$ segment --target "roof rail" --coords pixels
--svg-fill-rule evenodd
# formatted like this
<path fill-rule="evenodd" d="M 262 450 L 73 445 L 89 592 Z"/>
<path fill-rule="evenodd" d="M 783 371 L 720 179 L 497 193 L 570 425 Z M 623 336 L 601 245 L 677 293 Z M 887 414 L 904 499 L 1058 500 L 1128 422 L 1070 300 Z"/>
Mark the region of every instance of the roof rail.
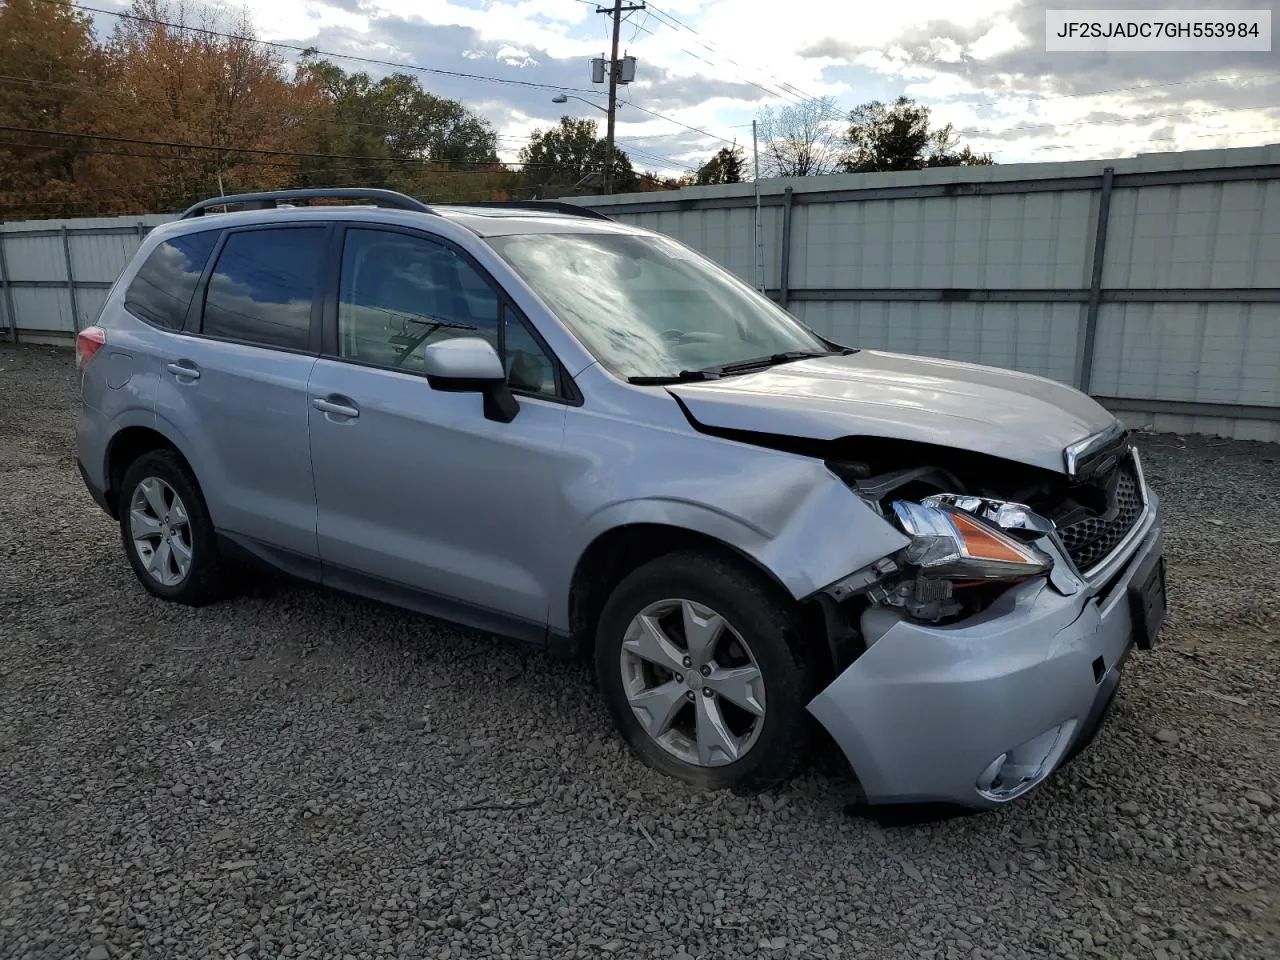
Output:
<path fill-rule="evenodd" d="M 584 206 L 555 200 L 510 200 L 506 201 L 457 201 L 457 206 L 521 209 L 551 213 L 558 213 L 594 219 L 610 220 L 614 219 L 600 212 Z"/>
<path fill-rule="evenodd" d="M 429 206 L 414 198 L 396 191 L 374 188 L 307 188 L 212 197 L 192 205 L 182 214 L 180 220 L 204 215 L 211 208 L 229 205 L 244 205 L 251 209 L 273 209 L 283 202 L 303 201 L 324 199 L 361 200 L 371 201 L 377 206 L 426 213 L 434 212 Z"/>

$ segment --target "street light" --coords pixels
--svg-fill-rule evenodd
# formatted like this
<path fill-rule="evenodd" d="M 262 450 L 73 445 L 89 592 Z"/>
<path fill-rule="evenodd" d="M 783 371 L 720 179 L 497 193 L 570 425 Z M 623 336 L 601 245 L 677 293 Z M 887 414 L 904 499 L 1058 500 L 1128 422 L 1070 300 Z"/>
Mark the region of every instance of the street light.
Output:
<path fill-rule="evenodd" d="M 556 104 L 563 104 L 567 103 L 569 99 L 575 99 L 587 104 L 604 113 L 608 113 L 607 108 L 601 106 L 591 101 L 576 95 L 568 95 L 564 93 L 560 93 L 552 98 L 552 102 Z"/>
<path fill-rule="evenodd" d="M 554 96 L 551 102 L 558 104 L 565 104 L 570 99 L 578 100 L 595 108 L 608 115 L 608 109 L 580 96 L 561 93 Z M 592 179 L 602 179 L 606 187 L 606 192 L 611 192 L 608 188 L 609 184 L 608 171 L 607 165 L 603 175 L 594 172 L 588 173 L 576 186 L 586 186 Z M 606 156 L 612 158 L 612 141 L 610 141 L 606 149 Z"/>

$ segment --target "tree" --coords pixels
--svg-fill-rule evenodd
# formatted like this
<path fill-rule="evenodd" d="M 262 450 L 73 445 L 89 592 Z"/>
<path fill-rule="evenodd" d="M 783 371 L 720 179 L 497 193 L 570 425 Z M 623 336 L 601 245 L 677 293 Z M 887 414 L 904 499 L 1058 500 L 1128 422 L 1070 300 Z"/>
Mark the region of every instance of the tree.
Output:
<path fill-rule="evenodd" d="M 694 182 L 699 185 L 739 183 L 743 181 L 745 158 L 743 150 L 736 146 L 722 148 L 705 164 L 698 168 L 694 176 Z"/>
<path fill-rule="evenodd" d="M 204 8 L 193 18 L 181 0 L 136 0 L 129 11 L 135 19 L 121 19 L 106 46 L 117 80 L 111 103 L 103 103 L 96 125 L 112 135 L 139 140 L 202 145 L 198 147 L 137 146 L 135 156 L 100 158 L 94 174 L 105 190 L 130 209 L 171 210 L 224 189 L 228 192 L 285 187 L 292 182 L 297 160 L 268 152 L 295 153 L 307 148 L 308 118 L 325 107 L 313 87 L 293 81 L 278 54 L 256 42 L 251 22 L 243 15 L 226 22 L 217 11 Z"/>
<path fill-rule="evenodd" d="M 993 162 L 990 156 L 974 154 L 968 146 L 957 151 L 957 139 L 950 124 L 936 129 L 930 129 L 930 109 L 902 95 L 890 107 L 879 101 L 873 101 L 855 108 L 849 115 L 849 126 L 845 136 L 849 151 L 842 164 L 848 172 L 864 172 L 916 170 L 932 167 L 971 165 L 988 165 Z"/>
<path fill-rule="evenodd" d="M 480 170 L 497 163 L 497 134 L 487 121 L 469 111 L 461 102 L 437 96 L 423 89 L 417 78 L 399 72 L 374 82 L 367 73 L 348 74 L 338 66 L 307 51 L 300 60 L 297 81 L 315 91 L 326 107 L 309 125 L 310 152 L 342 154 L 363 159 L 309 159 L 300 166 L 297 182 L 303 186 L 343 183 L 398 187 L 419 181 L 427 161 L 455 172 Z M 423 160 L 421 165 L 401 161 Z"/>
<path fill-rule="evenodd" d="M 681 189 L 685 186 L 691 185 L 692 178 L 687 175 L 679 178 L 673 177 L 664 177 L 653 171 L 644 171 L 638 175 L 634 184 L 631 189 L 637 192 L 657 192 Z"/>
<path fill-rule="evenodd" d="M 536 190 L 543 190 L 549 187 L 562 189 L 575 187 L 591 174 L 602 175 L 606 164 L 607 142 L 599 137 L 596 121 L 563 116 L 556 127 L 545 130 L 535 130 L 528 144 L 519 151 L 526 187 Z M 635 188 L 637 176 L 626 153 L 615 146 L 612 170 L 612 178 L 615 190 L 622 192 Z"/>
<path fill-rule="evenodd" d="M 86 133 L 91 130 L 101 88 L 108 78 L 109 64 L 95 42 L 89 17 L 73 8 L 67 0 L 5 0 L 0 5 L 0 63 L 9 79 L 0 84 L 0 124 L 30 130 Z M 89 139 L 6 131 L 0 145 L 0 214 L 7 218 L 75 216 L 95 212 L 84 207 L 85 191 L 78 181 L 86 160 L 99 145 Z"/>
<path fill-rule="evenodd" d="M 822 97 L 778 108 L 766 107 L 761 110 L 758 119 L 758 136 L 764 164 L 768 175 L 782 177 L 818 176 L 835 172 L 839 167 L 841 159 L 840 137 L 832 125 L 842 118 L 833 98 Z"/>

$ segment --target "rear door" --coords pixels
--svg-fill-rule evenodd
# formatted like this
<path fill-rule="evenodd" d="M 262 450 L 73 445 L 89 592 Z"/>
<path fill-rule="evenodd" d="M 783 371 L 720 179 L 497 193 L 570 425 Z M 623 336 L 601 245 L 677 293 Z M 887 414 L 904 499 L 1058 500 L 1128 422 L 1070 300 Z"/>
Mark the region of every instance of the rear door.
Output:
<path fill-rule="evenodd" d="M 316 508 L 308 443 L 307 383 L 320 346 L 320 267 L 331 232 L 330 224 L 296 223 L 226 230 L 199 287 L 186 335 L 172 338 L 170 354 L 163 358 L 156 414 L 188 444 L 216 528 L 251 546 L 267 546 L 301 562 L 294 572 L 313 575 L 317 571 Z"/>

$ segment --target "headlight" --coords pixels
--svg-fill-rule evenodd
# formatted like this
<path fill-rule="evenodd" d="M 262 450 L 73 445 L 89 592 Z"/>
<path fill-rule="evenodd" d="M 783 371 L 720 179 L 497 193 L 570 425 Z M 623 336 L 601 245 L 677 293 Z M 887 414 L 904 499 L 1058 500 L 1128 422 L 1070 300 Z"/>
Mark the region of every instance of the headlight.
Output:
<path fill-rule="evenodd" d="M 905 552 L 906 563 L 918 566 L 922 577 L 952 580 L 985 581 L 1027 578 L 1048 572 L 1053 560 L 1035 547 L 1018 541 L 970 514 L 942 505 L 929 505 L 906 501 L 894 501 L 892 507 L 899 524 L 912 539 Z"/>

